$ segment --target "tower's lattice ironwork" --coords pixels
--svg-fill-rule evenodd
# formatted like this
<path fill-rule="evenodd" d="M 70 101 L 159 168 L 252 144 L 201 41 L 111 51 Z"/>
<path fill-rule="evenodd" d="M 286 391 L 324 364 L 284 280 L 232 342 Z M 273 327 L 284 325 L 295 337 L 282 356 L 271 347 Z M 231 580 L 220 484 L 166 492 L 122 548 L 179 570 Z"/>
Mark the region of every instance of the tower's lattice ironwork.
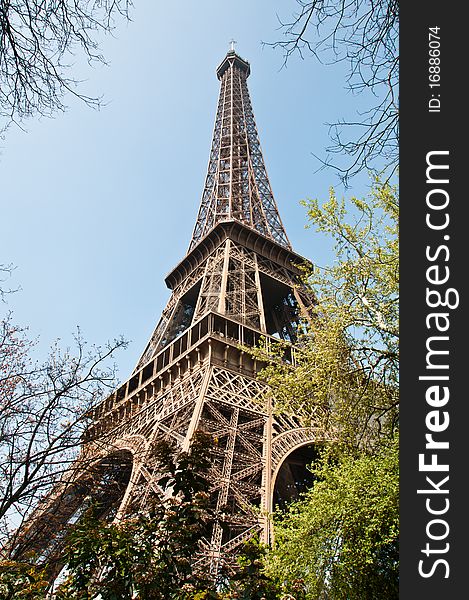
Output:
<path fill-rule="evenodd" d="M 61 491 L 57 491 L 34 520 L 24 544 L 31 549 L 42 547 L 76 514 L 80 500 L 90 493 L 90 475 L 79 476 L 80 461 L 93 459 L 96 473 L 107 482 L 103 494 L 114 501 L 114 511 L 122 517 L 132 507 L 144 506 L 152 494 L 163 494 L 159 481 L 162 475 L 155 470 L 152 451 L 155 441 L 164 436 L 188 450 L 194 431 L 202 429 L 218 439 L 209 475 L 216 520 L 203 545 L 199 563 L 216 575 L 221 565 L 232 566 L 243 541 L 258 533 L 266 543 L 270 538 L 269 514 L 272 510 L 274 494 L 293 494 L 298 478 L 288 461 L 294 450 L 323 441 L 322 433 L 313 427 L 303 427 L 297 416 L 274 414 L 274 402 L 257 376 L 259 365 L 242 346 L 255 346 L 262 336 L 268 344 L 280 339 L 288 341 L 285 359 L 294 364 L 297 335 L 314 302 L 302 281 L 302 267 L 306 260 L 293 252 L 286 236 L 268 180 L 247 87 L 250 65 L 231 50 L 216 71 L 221 85 L 207 176 L 200 207 L 188 253 L 165 279 L 172 293 L 154 332 L 131 377 L 105 400 L 95 407 L 69 495 L 74 501 L 52 510 Z"/>
<path fill-rule="evenodd" d="M 220 221 L 234 219 L 287 247 L 291 247 L 282 224 L 273 195 L 265 167 L 247 85 L 247 78 L 250 73 L 250 65 L 231 50 L 217 70 L 217 75 L 221 82 L 221 86 L 207 175 L 201 203 L 190 246 L 191 250 Z"/>

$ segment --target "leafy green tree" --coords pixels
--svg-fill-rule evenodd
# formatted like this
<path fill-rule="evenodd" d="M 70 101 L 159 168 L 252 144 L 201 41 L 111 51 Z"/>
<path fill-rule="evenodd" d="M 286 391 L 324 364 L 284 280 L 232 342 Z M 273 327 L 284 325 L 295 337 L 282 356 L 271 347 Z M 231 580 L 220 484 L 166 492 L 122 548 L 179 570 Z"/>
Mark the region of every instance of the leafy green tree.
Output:
<path fill-rule="evenodd" d="M 166 474 L 158 483 L 168 492 L 165 498 L 155 499 L 151 507 L 145 512 L 137 511 L 133 516 L 120 522 L 108 523 L 97 519 L 91 514 L 79 522 L 70 536 L 66 558 L 68 577 L 57 592 L 57 599 L 88 600 L 100 597 L 104 600 L 147 599 L 164 600 L 190 598 L 209 587 L 208 574 L 197 570 L 194 560 L 207 527 L 211 520 L 209 504 L 208 483 L 204 476 L 210 464 L 209 453 L 213 438 L 198 431 L 195 435 L 189 452 L 175 452 L 175 448 L 168 442 L 161 441 L 153 448 L 157 469 Z"/>
<path fill-rule="evenodd" d="M 348 446 L 372 447 L 383 436 L 392 436 L 397 426 L 398 411 L 399 333 L 398 305 L 399 301 L 398 204 L 396 188 L 376 182 L 367 199 L 351 199 L 353 222 L 349 223 L 345 200 L 339 201 L 332 190 L 328 202 L 321 207 L 316 199 L 304 203 L 308 211 L 309 226 L 316 225 L 318 230 L 331 236 L 334 240 L 336 259 L 332 266 L 315 268 L 308 281 L 318 300 L 315 317 L 295 350 L 295 366 L 281 361 L 282 346 L 255 351 L 257 357 L 271 360 L 260 375 L 272 388 L 277 411 L 289 411 L 299 416 L 305 424 L 318 426 Z"/>
<path fill-rule="evenodd" d="M 299 502 L 291 504 L 286 513 L 275 514 L 275 544 L 273 552 L 267 555 L 267 575 L 276 578 L 291 598 L 342 600 L 392 599 L 398 597 L 398 419 L 399 341 L 398 304 L 399 300 L 398 219 L 397 190 L 377 180 L 366 199 L 351 199 L 351 210 L 331 191 L 329 201 L 321 206 L 315 199 L 304 203 L 308 211 L 309 225 L 333 237 L 336 259 L 332 266 L 316 268 L 308 276 L 308 281 L 317 298 L 314 318 L 295 348 L 295 365 L 282 362 L 283 345 L 257 349 L 254 354 L 268 363 L 260 375 L 270 386 L 277 412 L 290 412 L 300 417 L 304 424 L 318 427 L 334 442 L 324 447 L 323 455 L 311 468 L 315 478 L 314 486 Z"/>
<path fill-rule="evenodd" d="M 46 593 L 49 583 L 47 575 L 43 569 L 34 566 L 25 562 L 5 561 L 0 561 L 0 598 L 3 600 L 42 600 L 46 597 Z"/>
<path fill-rule="evenodd" d="M 229 591 L 225 598 L 237 598 L 240 600 L 275 600 L 280 598 L 280 589 L 272 577 L 265 573 L 265 558 L 267 551 L 266 546 L 260 543 L 257 538 L 252 538 L 245 543 L 238 559 L 239 569 L 237 573 L 231 577 L 229 584 Z"/>
<path fill-rule="evenodd" d="M 398 457 L 398 444 L 394 441 L 375 454 L 343 454 L 338 458 L 330 455 L 313 470 L 318 480 L 302 500 L 292 505 L 286 513 L 279 516 L 276 525 L 274 551 L 267 556 L 267 572 L 291 591 L 294 598 L 340 600 L 374 600 L 378 598 L 390 600 L 398 598 L 398 524 L 399 520 Z M 297 595 L 298 586 L 302 588 L 303 597 Z"/>

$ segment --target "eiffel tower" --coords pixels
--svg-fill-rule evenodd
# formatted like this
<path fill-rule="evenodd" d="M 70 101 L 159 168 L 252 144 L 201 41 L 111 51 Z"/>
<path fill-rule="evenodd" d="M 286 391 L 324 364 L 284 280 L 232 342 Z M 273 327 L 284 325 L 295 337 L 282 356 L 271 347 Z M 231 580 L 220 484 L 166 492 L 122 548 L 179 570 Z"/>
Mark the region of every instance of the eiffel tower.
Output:
<path fill-rule="evenodd" d="M 130 378 L 93 410 L 81 455 L 93 458 L 95 474 L 108 482 L 100 497 L 110 514 L 125 515 L 131 505 L 144 507 L 150 495 L 164 493 L 157 482 L 161 475 L 152 466 L 151 445 L 159 438 L 171 438 L 181 449 L 188 450 L 195 430 L 204 430 L 218 439 L 210 472 L 210 493 L 217 518 L 204 544 L 200 562 L 216 576 L 222 566 L 232 566 L 244 541 L 258 534 L 265 543 L 271 542 L 270 514 L 275 504 L 295 496 L 306 476 L 305 463 L 311 460 L 311 448 L 323 439 L 314 428 L 302 426 L 298 416 L 276 414 L 265 384 L 255 376 L 262 366 L 243 348 L 256 346 L 262 337 L 267 345 L 283 339 L 286 343 L 285 359 L 294 364 L 296 339 L 315 301 L 302 282 L 302 266 L 310 263 L 293 251 L 280 218 L 267 175 L 247 85 L 251 65 L 231 48 L 217 69 L 220 89 L 207 175 L 197 218 L 187 253 L 164 280 L 172 293 L 159 321 Z M 46 536 L 29 535 L 30 547 L 38 547 L 72 520 L 92 484 L 82 479 L 67 494 L 68 502 L 53 507 L 53 498 L 36 523 L 47 521 Z"/>

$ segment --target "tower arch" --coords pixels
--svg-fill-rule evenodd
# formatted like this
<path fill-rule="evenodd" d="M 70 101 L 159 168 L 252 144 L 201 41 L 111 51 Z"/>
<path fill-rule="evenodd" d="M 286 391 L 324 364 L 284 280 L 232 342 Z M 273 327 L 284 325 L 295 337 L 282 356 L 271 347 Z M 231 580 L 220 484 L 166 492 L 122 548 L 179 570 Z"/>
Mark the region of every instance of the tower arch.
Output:
<path fill-rule="evenodd" d="M 285 509 L 289 503 L 300 499 L 301 494 L 305 492 L 313 486 L 315 478 L 308 467 L 319 459 L 319 451 L 324 443 L 316 441 L 311 440 L 295 444 L 280 460 L 273 474 L 271 488 L 272 500 L 272 506 L 274 510 L 277 508 Z"/>

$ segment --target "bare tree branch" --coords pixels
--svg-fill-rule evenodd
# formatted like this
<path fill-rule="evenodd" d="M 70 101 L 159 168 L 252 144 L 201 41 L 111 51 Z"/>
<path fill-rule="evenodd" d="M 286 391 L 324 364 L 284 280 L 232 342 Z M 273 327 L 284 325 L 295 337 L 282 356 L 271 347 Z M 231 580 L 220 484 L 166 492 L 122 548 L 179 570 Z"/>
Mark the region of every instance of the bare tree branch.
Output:
<path fill-rule="evenodd" d="M 399 66 L 398 43 L 399 9 L 397 0 L 296 0 L 299 8 L 290 21 L 279 20 L 284 39 L 266 44 L 276 48 L 282 48 L 284 55 L 284 65 L 295 52 L 304 58 L 305 54 L 311 54 L 323 64 L 348 63 L 347 85 L 351 92 L 369 94 L 370 108 L 356 120 L 340 120 L 328 125 L 332 143 L 326 150 L 326 159 L 319 159 L 323 167 L 333 167 L 346 185 L 351 177 L 363 170 L 374 171 L 385 171 L 389 179 L 396 171 L 398 162 L 399 122 L 398 101 Z M 334 156 L 345 155 L 350 158 L 344 167 Z"/>
<path fill-rule="evenodd" d="M 13 325 L 10 314 L 0 322 L 0 547 L 4 544 L 16 529 L 16 535 L 29 513 L 38 503 L 60 480 L 76 459 L 84 433 L 89 422 L 87 411 L 115 387 L 116 380 L 115 366 L 107 364 L 116 350 L 127 345 L 121 338 L 103 347 L 88 348 L 79 331 L 75 337 L 75 349 L 62 351 L 56 344 L 44 364 L 34 363 L 30 356 L 33 343 L 28 339 L 24 330 Z"/>
<path fill-rule="evenodd" d="M 26 118 L 32 115 L 50 116 L 58 110 L 64 110 L 63 97 L 67 92 L 72 94 L 91 106 L 99 106 L 100 98 L 87 96 L 79 91 L 78 80 L 68 75 L 71 67 L 70 62 L 78 48 L 84 53 L 89 64 L 106 62 L 100 51 L 97 39 L 101 33 L 110 33 L 114 30 L 116 17 L 129 18 L 129 10 L 132 4 L 131 0 L 0 0 L 0 117 L 5 119 L 3 130 L 12 122 L 19 124 Z"/>

